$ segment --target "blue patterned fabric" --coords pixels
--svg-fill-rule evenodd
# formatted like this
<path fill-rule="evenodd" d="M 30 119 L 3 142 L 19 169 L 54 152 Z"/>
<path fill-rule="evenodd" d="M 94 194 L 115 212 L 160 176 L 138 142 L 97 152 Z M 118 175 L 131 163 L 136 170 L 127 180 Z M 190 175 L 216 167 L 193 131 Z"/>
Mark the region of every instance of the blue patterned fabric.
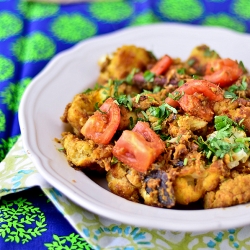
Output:
<path fill-rule="evenodd" d="M 240 32 L 250 33 L 250 5 L 248 0 L 149 0 L 88 2 L 66 5 L 37 3 L 14 0 L 0 0 L 0 159 L 3 159 L 20 135 L 20 129 L 18 121 L 18 109 L 22 94 L 33 78 L 43 69 L 53 56 L 73 46 L 80 41 L 95 36 L 115 31 L 130 26 L 159 22 L 170 22 L 187 23 L 195 25 L 205 25 L 225 27 Z M 46 234 L 39 238 L 37 232 L 27 238 L 28 244 L 24 242 L 18 242 L 18 237 L 13 234 L 14 240 L 3 235 L 0 226 L 0 249 L 43 249 L 68 249 L 61 247 L 56 248 L 58 242 L 62 242 L 72 249 L 90 249 L 79 237 L 67 222 L 47 199 L 39 189 L 32 189 L 2 199 L 0 205 L 0 225 L 3 225 L 3 210 L 11 204 L 16 208 L 23 198 L 32 203 L 24 206 L 33 206 L 39 211 L 40 215 L 46 217 L 46 223 L 41 219 L 40 229 L 46 228 Z M 76 247 L 70 245 L 75 236 L 78 243 Z"/>

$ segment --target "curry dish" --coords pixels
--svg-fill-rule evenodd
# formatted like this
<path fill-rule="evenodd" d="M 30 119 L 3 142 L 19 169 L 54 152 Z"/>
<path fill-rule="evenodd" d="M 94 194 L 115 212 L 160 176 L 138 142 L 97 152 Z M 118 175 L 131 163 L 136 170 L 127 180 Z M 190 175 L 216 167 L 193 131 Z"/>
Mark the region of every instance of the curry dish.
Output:
<path fill-rule="evenodd" d="M 168 208 L 185 207 L 200 202 L 205 209 L 231 206 L 250 202 L 250 152 L 249 148 L 250 134 L 250 77 L 243 63 L 230 58 L 221 58 L 218 53 L 205 45 L 196 46 L 185 61 L 165 55 L 160 58 L 156 58 L 153 53 L 142 48 L 131 45 L 124 45 L 111 54 L 104 57 L 99 61 L 100 72 L 95 86 L 75 95 L 71 103 L 67 105 L 61 118 L 63 122 L 70 124 L 72 131 L 63 132 L 60 141 L 63 146 L 63 150 L 71 166 L 78 170 L 105 175 L 110 191 L 119 196 L 131 201 L 157 207 Z"/>

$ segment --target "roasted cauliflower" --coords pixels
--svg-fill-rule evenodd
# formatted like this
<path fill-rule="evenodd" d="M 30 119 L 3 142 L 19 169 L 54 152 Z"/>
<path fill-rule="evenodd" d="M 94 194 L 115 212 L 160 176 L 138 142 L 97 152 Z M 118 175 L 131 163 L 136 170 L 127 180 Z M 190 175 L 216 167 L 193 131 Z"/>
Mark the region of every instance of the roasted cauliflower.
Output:
<path fill-rule="evenodd" d="M 202 208 L 207 209 L 232 206 L 250 202 L 250 100 L 250 76 L 242 63 L 230 58 L 221 58 L 217 52 L 203 44 L 194 48 L 188 58 L 184 61 L 179 58 L 172 58 L 168 53 L 157 59 L 152 53 L 143 48 L 132 45 L 126 45 L 122 46 L 109 55 L 105 55 L 99 62 L 100 73 L 95 87 L 76 94 L 71 103 L 67 104 L 61 120 L 69 124 L 72 129 L 62 133 L 60 140 L 69 164 L 77 170 L 97 172 L 105 175 L 109 189 L 112 193 L 130 201 L 147 205 L 169 209 L 183 207 L 189 208 L 195 204 L 202 204 Z"/>

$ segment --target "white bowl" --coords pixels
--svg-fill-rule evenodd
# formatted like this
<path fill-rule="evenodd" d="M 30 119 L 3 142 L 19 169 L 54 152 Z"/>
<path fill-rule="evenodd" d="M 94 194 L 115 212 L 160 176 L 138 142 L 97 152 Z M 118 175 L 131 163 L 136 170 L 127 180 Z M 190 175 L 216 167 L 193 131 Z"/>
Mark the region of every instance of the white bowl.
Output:
<path fill-rule="evenodd" d="M 73 201 L 84 208 L 98 215 L 128 224 L 142 227 L 160 229 L 182 231 L 196 231 L 219 230 L 242 226 L 250 223 L 250 205 L 246 204 L 231 207 L 205 210 L 180 210 L 157 208 L 131 202 L 115 195 L 108 191 L 105 179 L 99 179 L 92 180 L 83 173 L 70 167 L 64 155 L 56 149 L 61 147 L 55 142 L 54 138 L 61 138 L 61 132 L 66 130 L 67 126 L 61 122 L 60 117 L 63 113 L 66 104 L 72 101 L 74 95 L 94 85 L 99 72 L 97 62 L 101 56 L 112 53 L 120 46 L 127 44 L 132 44 L 143 47 L 151 51 L 158 57 L 166 53 L 173 57 L 187 58 L 194 47 L 202 44 L 206 44 L 216 51 L 222 56 L 244 61 L 245 66 L 250 66 L 250 36 L 219 28 L 213 28 L 173 24 L 156 24 L 152 25 L 130 28 L 90 39 L 82 42 L 70 49 L 57 55 L 38 76 L 34 79 L 25 92 L 20 105 L 19 118 L 24 147 L 41 174 L 48 182 L 67 196 Z"/>

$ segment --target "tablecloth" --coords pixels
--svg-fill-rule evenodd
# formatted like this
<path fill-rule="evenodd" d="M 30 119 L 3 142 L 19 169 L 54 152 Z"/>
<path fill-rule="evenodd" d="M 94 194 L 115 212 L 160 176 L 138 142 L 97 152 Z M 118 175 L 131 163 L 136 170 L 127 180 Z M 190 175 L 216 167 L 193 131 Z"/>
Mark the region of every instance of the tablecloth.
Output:
<path fill-rule="evenodd" d="M 0 0 L 0 157 L 1 161 L 0 168 L 0 229 L 0 249 L 250 249 L 250 226 L 219 231 L 198 233 L 170 232 L 171 231 L 144 229 L 122 224 L 101 218 L 79 207 L 57 190 L 44 181 L 23 149 L 18 120 L 18 109 L 21 97 L 25 89 L 36 75 L 43 69 L 53 56 L 73 46 L 82 40 L 131 26 L 159 22 L 171 22 L 186 23 L 194 25 L 208 25 L 225 27 L 240 32 L 250 33 L 250 5 L 248 0 L 150 0 L 86 2 L 65 5 L 28 2 L 16 0 Z"/>

